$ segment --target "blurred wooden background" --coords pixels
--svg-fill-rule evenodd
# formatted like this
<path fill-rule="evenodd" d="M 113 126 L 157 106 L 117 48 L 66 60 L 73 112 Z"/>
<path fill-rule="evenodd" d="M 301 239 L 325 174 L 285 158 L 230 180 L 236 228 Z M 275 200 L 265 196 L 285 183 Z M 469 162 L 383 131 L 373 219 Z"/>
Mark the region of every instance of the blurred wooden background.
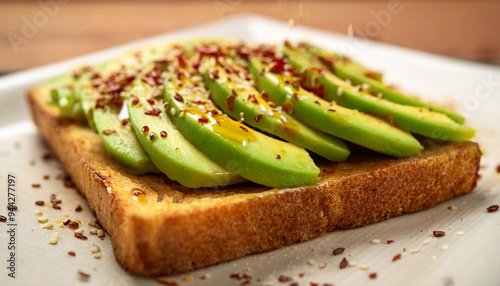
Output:
<path fill-rule="evenodd" d="M 0 32 L 1 36 L 0 49 L 0 74 L 10 73 L 73 57 L 139 39 L 210 21 L 218 20 L 231 15 L 248 12 L 257 13 L 286 21 L 292 17 L 300 24 L 346 34 L 350 23 L 355 27 L 366 27 L 372 20 L 383 24 L 382 11 L 388 11 L 390 5 L 398 4 L 398 13 L 391 14 L 391 20 L 377 33 L 372 33 L 371 38 L 379 41 L 443 55 L 500 65 L 500 1 L 452 1 L 448 0 L 426 1 L 415 0 L 339 1 L 263 1 L 241 0 L 173 1 L 89 1 L 67 0 L 15 1 L 2 0 L 0 4 Z"/>

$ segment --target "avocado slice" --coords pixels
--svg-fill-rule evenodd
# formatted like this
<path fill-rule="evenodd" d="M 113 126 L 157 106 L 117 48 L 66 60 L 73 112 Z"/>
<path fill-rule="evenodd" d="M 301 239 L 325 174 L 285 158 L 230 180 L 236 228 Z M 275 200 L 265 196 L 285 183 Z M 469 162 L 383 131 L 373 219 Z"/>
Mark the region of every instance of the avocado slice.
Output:
<path fill-rule="evenodd" d="M 135 79 L 133 88 L 130 93 L 134 96 L 128 102 L 128 110 L 132 127 L 140 143 L 158 169 L 164 173 L 171 179 L 176 181 L 185 186 L 193 188 L 221 186 L 245 181 L 242 177 L 224 169 L 201 152 L 182 136 L 166 114 L 162 97 L 162 85 L 163 80 L 160 75 L 164 69 L 163 63 L 155 63 L 147 68 Z"/>
<path fill-rule="evenodd" d="M 268 101 L 263 98 L 267 94 L 258 92 L 253 86 L 253 81 L 247 73 L 241 66 L 242 62 L 238 65 L 231 65 L 232 59 L 226 58 L 226 69 L 218 65 L 212 67 L 204 73 L 205 82 L 209 89 L 213 100 L 220 109 L 234 119 L 242 121 L 251 126 L 277 136 L 289 142 L 305 148 L 331 161 L 345 161 L 350 154 L 349 150 L 341 140 L 337 138 L 314 129 L 298 121 L 284 112 L 280 107 L 276 108 L 270 106 Z M 213 77 L 216 73 L 217 77 Z M 231 102 L 229 107 L 228 102 Z"/>
<path fill-rule="evenodd" d="M 183 64 L 170 64 L 164 91 L 164 98 L 169 104 L 167 113 L 179 131 L 195 146 L 212 159 L 227 169 L 235 172 L 247 179 L 259 184 L 277 188 L 286 188 L 313 184 L 316 182 L 319 171 L 307 152 L 303 148 L 281 141 L 274 139 L 255 131 L 239 122 L 233 120 L 216 108 L 209 98 L 209 93 L 204 89 L 201 75 L 193 68 L 193 64 L 198 54 L 190 59 L 182 59 Z M 206 104 L 198 104 L 201 100 Z"/>
<path fill-rule="evenodd" d="M 463 124 L 465 120 L 463 116 L 451 110 L 432 104 L 424 102 L 414 97 L 409 96 L 397 90 L 386 85 L 383 81 L 379 73 L 368 70 L 359 64 L 346 57 L 336 55 L 323 49 L 310 45 L 300 45 L 304 47 L 306 52 L 310 53 L 322 61 L 324 65 L 328 67 L 336 76 L 344 80 L 349 80 L 354 85 L 362 85 L 366 86 L 367 91 L 373 95 L 381 94 L 387 100 L 404 105 L 427 108 L 436 112 L 444 114 L 459 124 Z"/>
<path fill-rule="evenodd" d="M 354 87 L 336 76 L 323 67 L 319 61 L 315 59 L 288 47 L 284 47 L 283 52 L 288 56 L 289 62 L 292 65 L 298 70 L 304 70 L 302 84 L 319 96 L 329 101 L 335 101 L 338 105 L 381 116 L 386 118 L 392 123 L 410 132 L 430 137 L 435 139 L 459 142 L 468 140 L 474 136 L 476 130 L 461 125 L 457 123 L 444 114 L 432 111 L 427 108 L 404 105 L 398 104 L 366 93 L 359 90 L 359 87 Z"/>
<path fill-rule="evenodd" d="M 393 126 L 381 119 L 354 110 L 348 109 L 326 101 L 307 91 L 298 85 L 298 77 L 269 72 L 268 67 L 264 68 L 259 57 L 252 57 L 250 61 L 250 71 L 257 80 L 257 85 L 260 90 L 265 90 L 273 100 L 285 110 L 301 121 L 324 132 L 328 133 L 378 152 L 398 157 L 407 157 L 415 154 L 424 149 L 417 140 L 409 133 Z"/>

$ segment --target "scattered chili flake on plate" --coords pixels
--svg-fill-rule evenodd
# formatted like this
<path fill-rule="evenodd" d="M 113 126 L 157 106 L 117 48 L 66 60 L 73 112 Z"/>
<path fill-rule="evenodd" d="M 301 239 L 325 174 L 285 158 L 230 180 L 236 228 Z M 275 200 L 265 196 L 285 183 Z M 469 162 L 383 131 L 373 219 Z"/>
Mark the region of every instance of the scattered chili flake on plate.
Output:
<path fill-rule="evenodd" d="M 498 211 L 499 207 L 499 205 L 492 205 L 488 207 L 487 210 L 489 212 L 493 212 Z"/>

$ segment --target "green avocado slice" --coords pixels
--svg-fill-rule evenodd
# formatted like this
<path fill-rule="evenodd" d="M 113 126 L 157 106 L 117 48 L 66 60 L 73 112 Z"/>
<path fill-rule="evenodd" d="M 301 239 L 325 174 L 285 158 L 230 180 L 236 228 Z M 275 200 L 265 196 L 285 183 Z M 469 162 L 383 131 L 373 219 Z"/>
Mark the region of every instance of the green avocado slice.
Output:
<path fill-rule="evenodd" d="M 209 98 L 209 94 L 203 86 L 203 81 L 201 75 L 193 69 L 193 63 L 188 59 L 182 59 L 182 63 L 173 64 L 169 65 L 169 70 L 165 84 L 164 98 L 169 104 L 170 109 L 167 113 L 178 130 L 194 145 L 205 154 L 228 170 L 234 171 L 243 177 L 256 183 L 277 188 L 287 188 L 314 184 L 320 172 L 307 152 L 303 148 L 281 141 L 274 139 L 255 131 L 239 122 L 233 120 L 215 107 Z M 198 104 L 202 100 L 205 104 Z"/>
<path fill-rule="evenodd" d="M 158 169 L 164 173 L 171 179 L 176 181 L 185 186 L 193 188 L 221 186 L 238 183 L 244 181 L 243 177 L 224 169 L 201 152 L 182 136 L 166 114 L 162 97 L 162 89 L 161 84 L 163 80 L 159 75 L 162 71 L 161 63 L 157 63 L 145 69 L 134 82 L 134 86 L 131 91 L 132 97 L 128 102 L 128 111 L 133 129 L 140 143 Z"/>
<path fill-rule="evenodd" d="M 392 126 L 384 120 L 353 110 L 345 108 L 324 100 L 296 85 L 298 79 L 291 76 L 285 76 L 270 72 L 264 69 L 260 59 L 252 56 L 250 67 L 251 72 L 257 80 L 257 85 L 260 90 L 265 90 L 273 100 L 285 110 L 303 122 L 322 131 L 378 152 L 398 157 L 407 157 L 415 154 L 423 149 L 419 142 L 408 132 Z"/>
<path fill-rule="evenodd" d="M 332 161 L 345 161 L 350 154 L 349 150 L 341 140 L 328 134 L 323 133 L 300 122 L 282 111 L 280 107 L 274 108 L 269 105 L 268 101 L 263 98 L 266 94 L 261 94 L 253 87 L 253 83 L 249 76 L 244 69 L 237 65 L 231 65 L 231 69 L 227 68 L 225 69 L 218 65 L 209 69 L 204 73 L 204 77 L 211 94 L 212 99 L 223 112 L 229 115 L 234 119 L 242 121 L 251 126 L 277 136 L 289 142 L 305 148 Z M 230 101 L 232 101 L 231 106 L 226 105 Z M 229 75 L 226 70 L 233 72 Z M 213 74 L 217 74 L 217 78 L 214 78 Z"/>
<path fill-rule="evenodd" d="M 284 52 L 293 66 L 299 70 L 304 71 L 304 78 L 302 84 L 312 90 L 319 96 L 329 101 L 334 101 L 339 105 L 349 108 L 356 109 L 362 112 L 372 113 L 386 118 L 398 126 L 410 132 L 441 140 L 459 142 L 468 140 L 474 136 L 476 130 L 461 125 L 457 123 L 444 114 L 432 111 L 427 108 L 404 105 L 398 104 L 360 91 L 358 87 L 353 87 L 327 70 L 322 68 L 320 63 L 314 59 L 306 56 L 296 50 L 284 46 Z"/>
<path fill-rule="evenodd" d="M 359 64 L 352 61 L 347 57 L 337 56 L 333 53 L 311 45 L 301 45 L 306 48 L 304 52 L 310 53 L 319 59 L 338 77 L 344 80 L 348 80 L 354 85 L 365 85 L 367 90 L 374 95 L 381 94 L 386 99 L 392 102 L 404 105 L 419 107 L 424 107 L 432 110 L 436 112 L 444 114 L 459 124 L 463 124 L 465 120 L 463 116 L 451 110 L 432 104 L 424 102 L 414 97 L 409 96 L 397 90 L 386 85 L 382 80 L 378 73 L 368 70 Z"/>

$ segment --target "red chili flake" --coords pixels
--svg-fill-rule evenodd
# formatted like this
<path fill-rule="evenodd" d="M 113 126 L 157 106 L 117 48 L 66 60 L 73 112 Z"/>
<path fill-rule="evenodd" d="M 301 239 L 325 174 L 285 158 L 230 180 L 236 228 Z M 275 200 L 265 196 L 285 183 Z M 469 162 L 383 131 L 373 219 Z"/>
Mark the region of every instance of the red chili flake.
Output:
<path fill-rule="evenodd" d="M 260 95 L 263 100 L 268 101 L 269 99 L 268 93 L 266 91 L 262 91 Z"/>
<path fill-rule="evenodd" d="M 310 286 L 319 286 L 319 283 L 310 282 Z"/>
<path fill-rule="evenodd" d="M 207 103 L 205 101 L 199 100 L 195 100 L 193 101 L 192 102 L 199 105 L 204 105 Z"/>
<path fill-rule="evenodd" d="M 283 58 L 279 58 L 274 60 L 273 65 L 270 69 L 271 72 L 274 73 L 282 73 L 286 70 L 285 67 L 286 63 Z"/>
<path fill-rule="evenodd" d="M 496 172 L 499 173 L 500 173 L 500 163 L 496 168 Z"/>
<path fill-rule="evenodd" d="M 268 101 L 267 103 L 270 107 L 275 108 L 276 106 L 275 102 L 273 101 Z"/>
<path fill-rule="evenodd" d="M 131 192 L 131 194 L 135 196 L 144 195 L 146 194 L 142 189 L 138 188 L 133 188 Z"/>
<path fill-rule="evenodd" d="M 387 244 L 391 244 L 394 243 L 394 240 L 387 240 Z"/>
<path fill-rule="evenodd" d="M 343 253 L 345 249 L 344 247 L 339 247 L 333 250 L 333 255 L 338 255 Z"/>
<path fill-rule="evenodd" d="M 52 159 L 52 155 L 50 153 L 47 153 L 43 154 L 42 158 L 45 160 L 49 160 Z"/>
<path fill-rule="evenodd" d="M 332 112 L 336 112 L 336 110 L 334 109 L 328 109 L 328 111 Z"/>
<path fill-rule="evenodd" d="M 443 231 L 433 231 L 433 235 L 436 237 L 443 237 L 445 234 L 445 232 Z"/>
<path fill-rule="evenodd" d="M 76 257 L 76 253 L 73 251 L 69 251 L 67 254 L 74 257 L 75 255 Z"/>
<path fill-rule="evenodd" d="M 147 99 L 147 101 L 150 105 L 154 105 L 155 103 L 153 99 Z"/>
<path fill-rule="evenodd" d="M 292 114 L 294 111 L 294 106 L 292 102 L 290 101 L 292 100 L 287 100 L 283 103 L 282 107 L 285 112 L 289 114 Z"/>
<path fill-rule="evenodd" d="M 239 128 L 245 132 L 248 132 L 248 129 L 243 126 L 239 126 Z"/>
<path fill-rule="evenodd" d="M 298 276 L 300 278 L 304 277 L 305 274 L 303 273 L 299 273 Z"/>
<path fill-rule="evenodd" d="M 0 215 L 0 222 L 6 222 L 7 221 L 7 217 L 6 217 L 2 215 Z"/>
<path fill-rule="evenodd" d="M 103 130 L 103 134 L 106 135 L 110 135 L 114 133 L 116 133 L 116 132 L 115 130 L 105 129 L 107 130 Z"/>
<path fill-rule="evenodd" d="M 35 204 L 39 206 L 44 206 L 45 202 L 40 200 L 38 201 L 36 201 Z"/>
<path fill-rule="evenodd" d="M 140 101 L 136 98 L 137 99 L 133 99 L 132 102 L 133 105 L 137 105 L 139 102 Z"/>
<path fill-rule="evenodd" d="M 231 273 L 229 277 L 232 279 L 235 279 L 240 280 L 241 278 L 239 274 L 235 273 L 232 274 Z"/>
<path fill-rule="evenodd" d="M 499 205 L 492 205 L 487 208 L 487 212 L 494 212 L 498 211 L 499 207 Z"/>
<path fill-rule="evenodd" d="M 78 273 L 82 279 L 88 279 L 90 278 L 90 274 L 85 273 L 81 271 L 78 271 Z"/>
<path fill-rule="evenodd" d="M 255 122 L 258 122 L 256 123 L 260 122 L 261 118 L 262 120 L 262 115 L 260 114 L 258 115 L 254 118 Z"/>
<path fill-rule="evenodd" d="M 169 278 L 165 277 L 160 277 L 156 278 L 156 280 L 157 283 L 169 286 L 176 286 L 179 284 L 173 280 Z"/>
<path fill-rule="evenodd" d="M 74 236 L 79 239 L 86 240 L 87 240 L 87 237 L 81 233 L 78 233 L 74 232 Z"/>
<path fill-rule="evenodd" d="M 398 255 L 395 255 L 392 259 L 393 262 L 400 259 L 402 255 L 400 254 L 396 254 Z"/>
<path fill-rule="evenodd" d="M 159 116 L 161 112 L 161 110 L 155 107 L 155 108 L 152 109 L 154 110 L 146 110 L 144 113 L 147 115 Z"/>
<path fill-rule="evenodd" d="M 254 94 L 251 94 L 249 95 L 247 100 L 251 101 L 252 103 L 257 104 L 258 102 Z"/>
<path fill-rule="evenodd" d="M 68 224 L 69 227 L 73 229 L 78 229 L 79 227 L 79 223 L 75 221 L 70 221 Z"/>
<path fill-rule="evenodd" d="M 162 138 L 166 138 L 168 135 L 166 131 L 162 131 L 161 130 L 160 135 Z"/>
<path fill-rule="evenodd" d="M 33 183 L 32 186 L 32 188 L 40 188 L 41 186 L 41 184 L 37 183 Z"/>
<path fill-rule="evenodd" d="M 198 52 L 203 55 L 218 56 L 222 55 L 221 51 L 220 51 L 219 47 L 216 46 L 212 47 L 208 47 L 201 45 L 197 45 L 195 49 Z"/>
<path fill-rule="evenodd" d="M 142 133 L 144 133 L 149 132 L 149 127 L 147 126 L 143 126 L 142 129 Z"/>
<path fill-rule="evenodd" d="M 281 157 L 278 153 L 278 155 L 276 155 L 276 159 L 279 159 L 277 160 L 281 159 Z"/>
<path fill-rule="evenodd" d="M 53 204 L 55 205 L 52 205 L 53 209 L 56 209 L 61 210 L 61 206 L 57 204 Z"/>
<path fill-rule="evenodd" d="M 75 209 L 76 212 L 79 212 L 83 210 L 80 204 L 78 204 Z"/>
<path fill-rule="evenodd" d="M 293 279 L 291 277 L 283 275 L 281 275 L 278 277 L 278 281 L 282 283 L 287 282 L 293 281 Z"/>
<path fill-rule="evenodd" d="M 156 139 L 156 137 L 154 133 L 152 133 L 149 135 L 149 139 L 152 141 Z"/>
<path fill-rule="evenodd" d="M 245 273 L 242 275 L 243 280 L 244 279 L 252 279 L 253 277 Z"/>
<path fill-rule="evenodd" d="M 333 284 L 329 283 L 324 283 L 323 286 L 335 286 Z"/>
<path fill-rule="evenodd" d="M 346 258 L 344 257 L 340 263 L 340 269 L 342 269 L 348 266 L 348 262 Z"/>
<path fill-rule="evenodd" d="M 293 282 L 288 286 L 299 286 L 298 282 Z"/>
<path fill-rule="evenodd" d="M 50 175 L 44 175 L 43 178 L 44 180 L 48 180 L 50 177 Z"/>
<path fill-rule="evenodd" d="M 370 280 L 371 279 L 376 279 L 377 277 L 377 273 L 375 272 L 371 273 L 369 275 Z"/>
<path fill-rule="evenodd" d="M 315 100 L 314 103 L 320 105 L 321 105 L 319 101 L 317 100 Z"/>
<path fill-rule="evenodd" d="M 66 227 L 71 221 L 71 219 L 68 219 L 64 222 L 63 223 Z"/>
<path fill-rule="evenodd" d="M 212 110 L 209 112 L 213 115 L 218 115 L 219 114 L 218 111 L 214 110 Z"/>
<path fill-rule="evenodd" d="M 300 97 L 298 93 L 294 93 L 293 95 L 296 100 L 300 100 Z"/>
<path fill-rule="evenodd" d="M 218 79 L 219 77 L 219 71 L 217 69 L 214 69 L 210 70 L 209 74 L 209 78 L 213 80 L 214 79 Z"/>
<path fill-rule="evenodd" d="M 207 123 L 209 122 L 208 118 L 202 116 L 198 118 L 198 122 L 203 123 Z"/>
<path fill-rule="evenodd" d="M 231 96 L 226 97 L 225 102 L 225 106 L 232 112 L 234 109 L 234 105 L 236 96 L 233 89 Z"/>
<path fill-rule="evenodd" d="M 17 206 L 13 205 L 7 205 L 7 209 L 10 211 L 15 211 L 19 208 Z"/>
<path fill-rule="evenodd" d="M 176 93 L 174 97 L 175 100 L 179 102 L 184 102 L 184 100 L 182 96 L 178 93 Z"/>
<path fill-rule="evenodd" d="M 245 280 L 247 281 L 243 281 L 240 285 L 242 286 L 247 285 L 252 281 L 248 280 Z"/>
<path fill-rule="evenodd" d="M 124 120 L 121 120 L 121 124 L 122 126 L 126 126 L 126 125 L 128 121 L 126 119 L 122 119 Z"/>

